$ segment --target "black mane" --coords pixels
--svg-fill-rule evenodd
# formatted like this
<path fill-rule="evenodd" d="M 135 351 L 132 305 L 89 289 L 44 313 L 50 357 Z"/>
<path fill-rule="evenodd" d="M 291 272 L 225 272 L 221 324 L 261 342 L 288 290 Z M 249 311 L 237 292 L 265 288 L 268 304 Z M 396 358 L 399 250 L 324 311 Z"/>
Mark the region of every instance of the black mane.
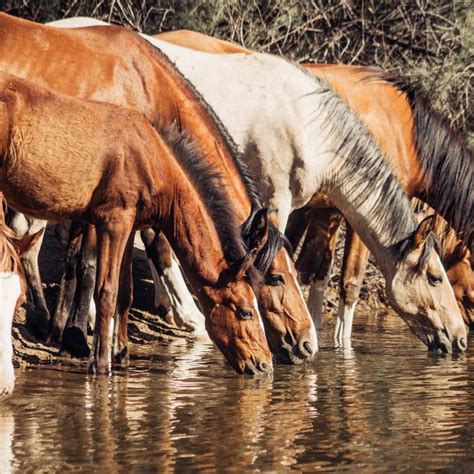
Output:
<path fill-rule="evenodd" d="M 372 80 L 381 80 L 389 83 L 406 96 L 414 115 L 413 133 L 416 149 L 426 178 L 427 188 L 423 194 L 419 196 L 442 215 L 456 231 L 460 239 L 471 248 L 474 231 L 474 163 L 473 152 L 469 148 L 463 135 L 451 127 L 447 119 L 433 108 L 429 99 L 422 91 L 420 87 L 408 83 L 398 76 L 374 68 L 365 79 Z"/>
<path fill-rule="evenodd" d="M 252 210 L 250 215 L 244 224 L 242 224 L 241 233 L 246 244 L 248 244 L 248 231 L 256 212 L 263 207 L 259 195 L 258 191 L 248 166 L 238 149 L 236 144 L 230 135 L 228 131 L 218 116 L 191 82 L 185 78 L 174 63 L 157 47 L 150 43 L 149 44 L 163 59 L 169 63 L 186 85 L 192 92 L 216 125 L 218 131 L 221 135 L 228 148 L 241 177 L 251 203 Z M 273 223 L 270 223 L 269 236 L 268 240 L 264 246 L 259 252 L 255 261 L 255 267 L 264 275 L 268 270 L 273 260 L 283 246 L 284 246 L 291 255 L 292 252 L 291 245 L 284 235 L 278 229 Z M 196 161 L 192 166 L 199 174 L 199 153 L 195 149 L 192 155 L 197 156 Z"/>
<path fill-rule="evenodd" d="M 212 169 L 202 158 L 200 152 L 186 132 L 180 132 L 177 126 L 163 128 L 158 122 L 154 125 L 174 154 L 179 163 L 203 200 L 216 228 L 224 255 L 229 266 L 236 264 L 243 260 L 248 253 L 233 209 L 227 195 L 221 174 Z M 252 267 L 247 273 L 252 287 L 257 288 L 260 281 L 260 277 L 257 270 Z"/>
<path fill-rule="evenodd" d="M 248 166 L 238 149 L 237 145 L 224 125 L 213 109 L 211 108 L 202 95 L 196 88 L 181 72 L 176 65 L 166 54 L 153 44 L 143 38 L 141 38 L 151 49 L 156 54 L 163 60 L 168 63 L 171 67 L 181 79 L 186 86 L 193 94 L 205 110 L 215 125 L 217 130 L 230 152 L 236 166 L 239 171 L 246 188 L 253 207 L 260 205 L 260 200 L 259 193 L 256 186 Z"/>
<path fill-rule="evenodd" d="M 286 236 L 280 232 L 278 228 L 270 221 L 269 226 L 268 238 L 264 246 L 257 254 L 254 264 L 261 274 L 265 275 L 268 271 L 272 262 L 283 246 L 285 248 L 291 257 L 293 252 L 292 246 Z M 252 226 L 253 221 L 259 209 L 255 207 L 246 221 L 241 225 L 241 234 L 247 246 L 249 246 L 250 231 Z"/>

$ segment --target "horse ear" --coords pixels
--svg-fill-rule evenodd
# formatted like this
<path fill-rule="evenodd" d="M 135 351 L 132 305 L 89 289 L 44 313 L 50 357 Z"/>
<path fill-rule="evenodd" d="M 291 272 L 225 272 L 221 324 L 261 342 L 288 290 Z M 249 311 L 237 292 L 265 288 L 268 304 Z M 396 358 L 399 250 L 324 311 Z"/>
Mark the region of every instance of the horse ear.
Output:
<path fill-rule="evenodd" d="M 271 212 L 268 208 L 264 208 L 257 211 L 252 221 L 249 233 L 248 244 L 249 249 L 252 250 L 260 251 L 268 240 L 269 230 L 269 213 Z"/>
<path fill-rule="evenodd" d="M 26 235 L 20 239 L 15 242 L 15 246 L 17 250 L 19 255 L 21 256 L 25 254 L 42 238 L 45 228 L 45 226 L 38 231 L 34 234 Z"/>
<path fill-rule="evenodd" d="M 236 269 L 235 280 L 236 281 L 238 281 L 244 278 L 248 270 L 253 264 L 258 253 L 257 249 L 253 249 L 243 258 Z"/>
<path fill-rule="evenodd" d="M 420 222 L 416 231 L 413 238 L 416 247 L 421 247 L 426 241 L 432 230 L 434 222 L 434 214 L 425 218 Z"/>

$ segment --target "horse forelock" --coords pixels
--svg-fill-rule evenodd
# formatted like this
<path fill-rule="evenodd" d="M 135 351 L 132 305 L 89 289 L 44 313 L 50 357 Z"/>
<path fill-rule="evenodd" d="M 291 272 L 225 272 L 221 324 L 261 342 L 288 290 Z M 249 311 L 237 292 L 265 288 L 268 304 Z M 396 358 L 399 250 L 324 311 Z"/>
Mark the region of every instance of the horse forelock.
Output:
<path fill-rule="evenodd" d="M 411 270 L 412 273 L 418 275 L 423 273 L 427 267 L 431 253 L 434 249 L 439 255 L 440 251 L 439 241 L 432 231 L 424 243 L 417 263 Z M 392 250 L 396 256 L 399 262 L 403 262 L 407 258 L 408 254 L 414 250 L 416 245 L 414 237 L 415 230 L 414 232 L 396 244 L 392 246 Z"/>
<path fill-rule="evenodd" d="M 202 157 L 197 146 L 189 137 L 187 132 L 180 132 L 176 124 L 171 127 L 163 128 L 159 122 L 154 124 L 167 144 L 173 152 L 178 162 L 201 198 L 215 226 L 224 255 L 229 267 L 238 264 L 247 254 L 247 250 L 241 235 L 239 226 L 232 203 L 226 192 L 226 186 L 220 173 L 213 169 Z M 254 288 L 258 288 L 259 276 L 255 269 L 250 268 L 248 274 L 250 282 Z"/>
<path fill-rule="evenodd" d="M 276 225 L 270 221 L 269 223 L 268 236 L 267 240 L 257 254 L 254 264 L 263 277 L 265 276 L 269 269 L 273 261 L 283 247 L 292 257 L 293 251 L 292 245 L 284 234 L 282 234 Z M 261 208 L 254 208 L 246 221 L 242 224 L 241 229 L 242 237 L 247 247 L 250 245 L 250 231 L 252 227 L 252 224 L 257 212 Z"/>

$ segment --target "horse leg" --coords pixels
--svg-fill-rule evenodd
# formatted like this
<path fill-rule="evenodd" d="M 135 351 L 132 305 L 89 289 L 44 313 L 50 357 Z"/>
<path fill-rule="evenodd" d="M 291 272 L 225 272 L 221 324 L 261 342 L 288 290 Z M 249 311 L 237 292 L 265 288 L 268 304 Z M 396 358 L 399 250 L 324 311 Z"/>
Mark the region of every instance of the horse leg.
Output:
<path fill-rule="evenodd" d="M 94 296 L 97 313 L 91 357 L 89 363 L 89 370 L 98 374 L 105 374 L 109 373 L 110 355 L 110 347 L 109 330 L 112 317 L 116 309 L 121 264 L 127 242 L 132 231 L 135 214 L 114 213 L 107 216 L 107 220 L 96 224 L 97 236 L 97 275 Z"/>
<path fill-rule="evenodd" d="M 299 256 L 295 265 L 300 274 L 300 281 L 304 284 L 310 283 L 310 288 L 308 300 L 308 308 L 315 324 L 316 330 L 321 329 L 324 325 L 324 317 L 323 313 L 324 297 L 325 290 L 330 277 L 330 272 L 333 262 L 337 238 L 338 230 L 342 221 L 342 215 L 336 209 L 330 208 L 312 209 L 307 233 Z"/>
<path fill-rule="evenodd" d="M 63 272 L 61 279 L 60 288 L 56 309 L 50 324 L 49 337 L 49 342 L 61 342 L 64 329 L 72 309 L 74 301 L 74 296 L 77 283 L 77 275 L 76 270 L 79 258 L 83 234 L 83 224 L 79 222 L 72 222 L 70 227 L 69 238 Z"/>
<path fill-rule="evenodd" d="M 204 317 L 195 302 L 187 286 L 177 260 L 168 242 L 164 236 L 158 229 L 154 229 L 155 236 L 151 242 L 149 239 L 150 233 L 144 242 L 150 262 L 155 288 L 155 306 L 158 302 L 162 307 L 162 302 L 169 302 L 175 323 L 191 331 L 192 335 L 199 337 L 206 335 L 204 321 Z"/>
<path fill-rule="evenodd" d="M 339 304 L 334 336 L 335 344 L 338 347 L 350 347 L 351 343 L 352 326 L 356 306 L 358 299 L 370 253 L 353 229 L 347 223 L 346 228 L 346 240 L 342 267 L 341 272 L 341 280 Z"/>
<path fill-rule="evenodd" d="M 160 232 L 151 228 L 141 230 L 140 235 L 145 248 L 154 285 L 154 305 L 158 312 L 158 315 L 171 324 L 175 324 L 172 311 L 171 297 L 160 279 L 163 274 L 163 269 L 171 263 L 171 247 L 163 245 L 166 240 L 162 241 L 159 237 Z"/>
<path fill-rule="evenodd" d="M 125 248 L 120 270 L 119 284 L 120 290 L 117 299 L 117 305 L 115 319 L 113 346 L 113 362 L 120 365 L 124 366 L 128 365 L 129 360 L 128 343 L 128 314 L 133 301 L 133 283 L 132 266 L 134 242 L 135 232 L 131 232 Z"/>
<path fill-rule="evenodd" d="M 89 356 L 90 350 L 87 341 L 87 328 L 90 309 L 95 284 L 96 270 L 96 248 L 97 242 L 95 229 L 93 225 L 88 225 L 85 229 L 85 234 L 83 237 L 79 262 L 77 266 L 77 280 L 75 298 L 74 310 L 69 319 L 63 333 L 62 342 L 62 350 L 71 354 L 71 356 L 80 358 Z"/>
<path fill-rule="evenodd" d="M 21 256 L 21 260 L 24 268 L 28 284 L 28 290 L 29 300 L 32 304 L 34 310 L 33 314 L 28 315 L 26 324 L 32 331 L 36 335 L 42 339 L 46 339 L 48 334 L 48 329 L 51 317 L 46 301 L 42 285 L 41 277 L 38 264 L 38 258 L 44 236 L 44 232 L 32 248 L 26 254 Z M 46 226 L 47 221 L 29 218 L 18 212 L 10 211 L 12 216 L 9 225 L 19 236 L 30 235 L 34 234 L 42 228 Z"/>
<path fill-rule="evenodd" d="M 311 210 L 305 207 L 291 211 L 285 231 L 285 236 L 287 237 L 293 248 L 296 251 L 307 228 L 308 221 Z"/>

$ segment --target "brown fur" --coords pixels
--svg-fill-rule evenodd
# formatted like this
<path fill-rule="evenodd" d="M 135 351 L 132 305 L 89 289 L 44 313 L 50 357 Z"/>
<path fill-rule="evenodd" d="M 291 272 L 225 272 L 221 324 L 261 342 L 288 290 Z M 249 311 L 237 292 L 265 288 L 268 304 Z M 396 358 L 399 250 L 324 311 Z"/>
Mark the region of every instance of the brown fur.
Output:
<path fill-rule="evenodd" d="M 255 200 L 255 192 L 244 163 L 239 158 L 234 144 L 222 126 L 205 103 L 162 53 L 131 31 L 117 27 L 96 27 L 61 30 L 18 19 L 4 14 L 0 14 L 0 69 L 48 86 L 55 91 L 79 98 L 91 99 L 123 105 L 139 110 L 154 124 L 158 120 L 162 127 L 170 127 L 175 122 L 181 130 L 185 130 L 196 146 L 204 163 L 211 166 L 225 178 L 231 200 L 241 203 L 236 214 L 241 224 L 248 217 Z M 285 313 L 279 314 L 285 322 L 283 334 L 271 324 L 266 325 L 268 331 L 276 331 L 275 340 L 283 341 L 286 332 L 292 332 L 298 339 L 306 337 L 310 327 L 305 304 L 298 290 L 288 277 L 292 270 L 288 266 L 283 251 L 275 257 L 275 265 L 287 275 L 285 286 Z M 262 315 L 265 322 L 271 310 L 262 304 Z M 272 292 L 279 291 L 265 284 L 261 291 Z M 37 58 L 33 64 L 29 59 L 33 55 Z M 280 344 L 273 350 L 280 351 Z"/>
<path fill-rule="evenodd" d="M 121 277 L 130 285 L 130 235 L 132 230 L 160 223 L 178 255 L 208 317 L 206 323 L 210 335 L 237 371 L 270 366 L 271 356 L 256 316 L 252 320 L 240 321 L 236 314 L 241 307 L 252 311 L 254 295 L 247 281 L 234 279 L 220 240 L 219 231 L 211 217 L 208 203 L 193 183 L 193 178 L 184 171 L 182 165 L 189 157 L 176 155 L 171 143 L 161 136 L 139 112 L 108 104 L 88 102 L 62 95 L 58 95 L 13 76 L 1 73 L 0 78 L 0 102 L 4 118 L 0 132 L 2 146 L 1 153 L 0 185 L 10 206 L 25 213 L 48 220 L 76 219 L 95 225 L 98 238 L 98 266 L 95 299 L 98 312 L 93 356 L 99 373 L 107 372 L 109 359 L 108 332 L 110 320 L 115 311 L 121 262 L 127 267 Z M 237 230 L 226 234 L 237 239 L 229 244 L 242 249 L 241 258 L 245 257 L 243 243 L 238 236 L 238 226 L 233 215 L 228 214 L 226 222 Z M 127 312 L 131 301 L 131 292 L 127 290 L 127 297 L 119 299 L 119 308 Z M 225 197 L 225 186 L 216 181 L 216 188 Z M 230 274 L 226 281 L 222 281 L 222 273 Z M 210 169 L 208 179 L 214 179 Z"/>
<path fill-rule="evenodd" d="M 402 186 L 411 197 L 424 192 L 427 188 L 414 136 L 414 118 L 412 109 L 405 95 L 388 81 L 364 81 L 374 74 L 374 69 L 358 66 L 310 64 L 304 64 L 305 68 L 317 77 L 326 81 L 337 94 L 344 99 L 371 133 L 392 166 Z M 448 270 L 448 274 L 466 322 L 473 324 L 472 308 L 474 303 L 472 272 L 467 248 L 459 254 L 458 250 L 462 244 L 451 234 L 450 238 L 441 238 L 443 260 Z M 315 268 L 328 269 L 332 260 L 334 245 L 334 236 L 337 229 L 333 224 L 337 210 L 324 214 L 325 222 L 321 222 L 319 230 L 315 228 L 306 234 L 305 245 L 319 249 L 311 257 L 303 250 L 297 264 L 298 270 L 310 267 Z M 350 232 L 349 239 L 344 256 L 341 292 L 343 297 L 351 301 L 357 300 L 368 256 L 368 251 L 356 233 Z M 159 35 L 156 38 L 203 52 L 232 54 L 253 52 L 239 45 L 187 30 L 180 30 Z M 328 206 L 318 196 L 308 207 Z M 311 213 L 306 214 L 304 209 L 295 222 L 304 215 L 309 220 Z M 309 225 L 307 220 L 300 235 L 304 233 Z M 326 242 L 330 245 L 324 249 L 320 242 Z M 300 241 L 296 239 L 292 243 L 294 247 Z M 320 211 L 315 210 L 314 221 Z M 295 233 L 294 226 L 289 233 Z"/>

